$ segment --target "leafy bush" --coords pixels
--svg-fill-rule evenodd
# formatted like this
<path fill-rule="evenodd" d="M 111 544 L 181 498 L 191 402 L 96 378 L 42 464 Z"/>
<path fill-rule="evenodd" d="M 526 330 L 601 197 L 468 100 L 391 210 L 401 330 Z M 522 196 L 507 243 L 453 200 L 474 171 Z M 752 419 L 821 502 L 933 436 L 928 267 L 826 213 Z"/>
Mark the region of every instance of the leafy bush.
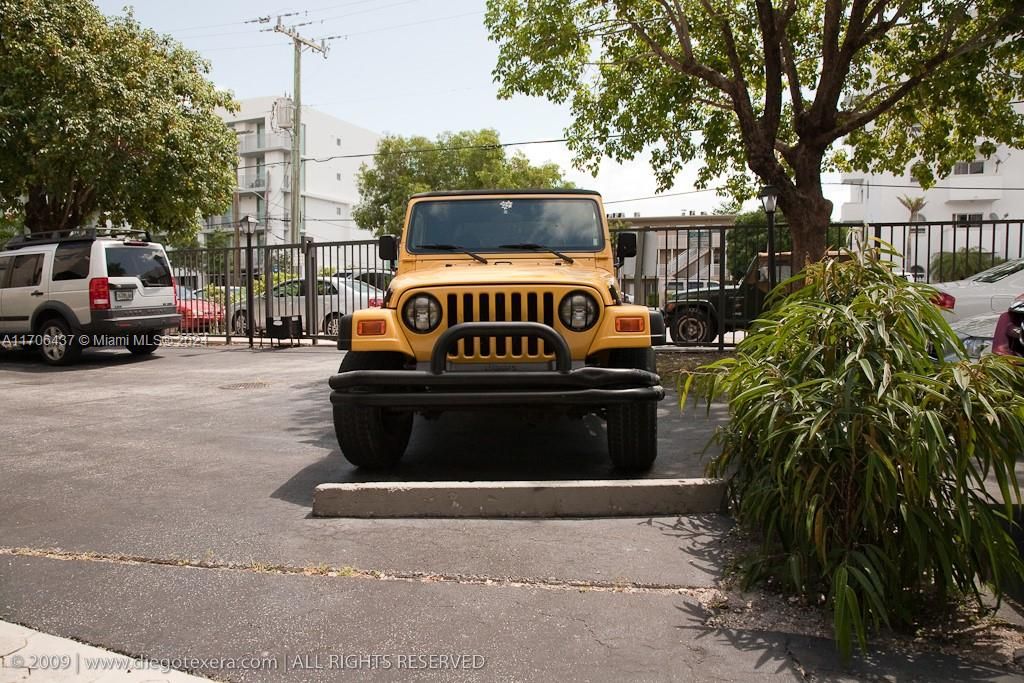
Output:
<path fill-rule="evenodd" d="M 939 252 L 933 255 L 930 262 L 931 280 L 938 282 L 953 281 L 965 279 L 982 271 L 1003 263 L 1005 259 L 979 247 L 965 247 L 952 252 Z"/>
<path fill-rule="evenodd" d="M 962 346 L 930 299 L 935 290 L 897 277 L 876 255 L 854 255 L 852 260 L 823 262 L 807 268 L 805 286 L 781 301 L 752 328 L 733 357 L 704 367 L 686 379 L 682 402 L 691 388 L 707 400 L 728 399 L 731 420 L 716 436 L 723 452 L 708 466 L 711 476 L 729 476 L 731 500 L 739 523 L 762 534 L 765 546 L 745 567 L 748 583 L 773 576 L 793 591 L 815 598 L 825 594 L 833 613 L 835 638 L 844 656 L 849 655 L 855 639 L 864 650 L 868 629 L 883 624 L 907 628 L 925 608 L 945 599 L 977 594 L 982 581 L 996 590 L 1024 569 L 1005 526 L 1020 495 L 1014 471 L 1015 458 L 1024 452 L 1024 368 L 1013 359 L 991 356 L 979 362 L 945 362 L 933 357 L 932 349 L 955 348 L 958 358 L 965 358 Z M 986 493 L 985 480 L 991 475 L 998 481 L 1002 501 Z M 798 280 L 779 285 L 780 292 Z"/>

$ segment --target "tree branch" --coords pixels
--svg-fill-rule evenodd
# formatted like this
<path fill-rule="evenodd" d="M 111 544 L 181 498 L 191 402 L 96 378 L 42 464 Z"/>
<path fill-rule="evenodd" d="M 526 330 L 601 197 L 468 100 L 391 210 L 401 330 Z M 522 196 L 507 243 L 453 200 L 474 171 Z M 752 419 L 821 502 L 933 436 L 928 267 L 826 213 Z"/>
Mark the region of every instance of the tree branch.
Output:
<path fill-rule="evenodd" d="M 950 26 L 940 43 L 945 46 L 932 57 L 921 62 L 918 73 L 908 78 L 893 88 L 892 93 L 870 108 L 859 113 L 853 112 L 845 112 L 840 123 L 825 136 L 834 140 L 870 123 L 894 106 L 914 88 L 934 75 L 936 68 L 952 60 L 981 48 L 995 44 L 1000 40 L 989 31 L 981 31 L 955 48 L 950 48 L 948 42 L 956 26 Z M 1009 16 L 1004 15 L 988 29 L 993 29 Z"/>
<path fill-rule="evenodd" d="M 692 47 L 683 46 L 686 57 L 682 61 L 667 52 L 658 42 L 654 40 L 643 26 L 643 22 L 628 17 L 629 12 L 621 6 L 619 0 L 615 0 L 616 8 L 629 24 L 632 29 L 663 63 L 682 74 L 694 76 L 726 94 L 732 96 L 735 89 L 734 84 L 719 72 L 697 61 L 693 56 Z"/>
<path fill-rule="evenodd" d="M 782 82 L 783 60 L 781 52 L 781 42 L 778 38 L 779 28 L 776 22 L 775 13 L 770 0 L 757 0 L 756 4 L 764 54 L 764 72 L 765 84 L 764 107 L 762 116 L 763 134 L 766 138 L 775 139 L 779 127 L 782 105 Z"/>

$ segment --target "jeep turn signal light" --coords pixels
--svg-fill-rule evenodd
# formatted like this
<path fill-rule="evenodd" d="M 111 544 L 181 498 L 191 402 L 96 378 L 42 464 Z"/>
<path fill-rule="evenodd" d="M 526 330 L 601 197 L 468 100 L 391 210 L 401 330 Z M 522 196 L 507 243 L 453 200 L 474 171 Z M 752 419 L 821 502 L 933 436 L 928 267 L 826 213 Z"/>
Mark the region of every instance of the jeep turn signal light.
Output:
<path fill-rule="evenodd" d="M 636 333 L 645 331 L 645 319 L 642 317 L 621 317 L 616 319 L 615 324 L 616 332 L 623 333 Z"/>
<path fill-rule="evenodd" d="M 357 325 L 357 336 L 380 336 L 386 333 L 386 320 L 366 320 L 364 321 L 359 321 Z"/>

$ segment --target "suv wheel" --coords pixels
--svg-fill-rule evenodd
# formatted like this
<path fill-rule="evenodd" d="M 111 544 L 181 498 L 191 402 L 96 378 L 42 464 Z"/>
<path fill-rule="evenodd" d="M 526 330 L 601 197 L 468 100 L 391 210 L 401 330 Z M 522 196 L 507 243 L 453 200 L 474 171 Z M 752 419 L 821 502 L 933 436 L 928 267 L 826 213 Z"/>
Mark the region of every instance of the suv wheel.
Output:
<path fill-rule="evenodd" d="M 43 358 L 46 363 L 53 366 L 60 366 L 72 364 L 78 359 L 83 349 L 75 337 L 71 334 L 69 325 L 63 319 L 57 318 L 51 318 L 42 322 L 39 328 L 39 335 L 41 336 L 40 349 Z"/>
<path fill-rule="evenodd" d="M 694 307 L 689 307 L 680 311 L 673 320 L 671 330 L 673 342 L 678 343 L 704 344 L 709 343 L 716 337 L 715 326 L 706 309 Z"/>
<path fill-rule="evenodd" d="M 608 447 L 610 457 L 616 469 L 626 472 L 641 472 L 649 470 L 657 456 L 657 401 L 637 401 L 637 402 L 609 405 L 606 411 Z M 609 367 L 632 368 L 656 372 L 654 348 L 641 349 L 621 349 L 612 351 L 609 360 Z"/>
<path fill-rule="evenodd" d="M 347 404 L 333 406 L 333 418 L 338 443 L 345 458 L 354 465 L 369 469 L 391 467 L 399 461 L 404 453 L 410 437 L 413 421 L 413 411 Z M 402 369 L 405 358 L 399 353 L 349 351 L 343 359 L 339 372 L 362 370 L 389 370 Z"/>
<path fill-rule="evenodd" d="M 159 346 L 156 339 L 156 335 L 135 335 L 134 341 L 138 341 L 139 343 L 128 344 L 127 349 L 131 354 L 140 356 L 152 354 Z"/>

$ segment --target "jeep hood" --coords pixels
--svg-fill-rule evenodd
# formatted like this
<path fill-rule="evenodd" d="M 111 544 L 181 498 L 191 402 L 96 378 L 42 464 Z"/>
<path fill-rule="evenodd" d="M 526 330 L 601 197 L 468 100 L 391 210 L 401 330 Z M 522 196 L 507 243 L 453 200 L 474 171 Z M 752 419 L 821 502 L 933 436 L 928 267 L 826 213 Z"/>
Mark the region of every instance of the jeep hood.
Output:
<path fill-rule="evenodd" d="M 614 304 L 608 288 L 617 285 L 614 277 L 606 271 L 594 267 L 593 260 L 578 259 L 572 264 L 554 265 L 554 261 L 530 263 L 517 260 L 479 264 L 456 263 L 412 271 L 398 275 L 391 282 L 394 304 L 409 290 L 420 289 L 434 290 L 451 286 L 522 286 L 553 285 L 589 287 L 597 291 L 606 305 Z"/>

